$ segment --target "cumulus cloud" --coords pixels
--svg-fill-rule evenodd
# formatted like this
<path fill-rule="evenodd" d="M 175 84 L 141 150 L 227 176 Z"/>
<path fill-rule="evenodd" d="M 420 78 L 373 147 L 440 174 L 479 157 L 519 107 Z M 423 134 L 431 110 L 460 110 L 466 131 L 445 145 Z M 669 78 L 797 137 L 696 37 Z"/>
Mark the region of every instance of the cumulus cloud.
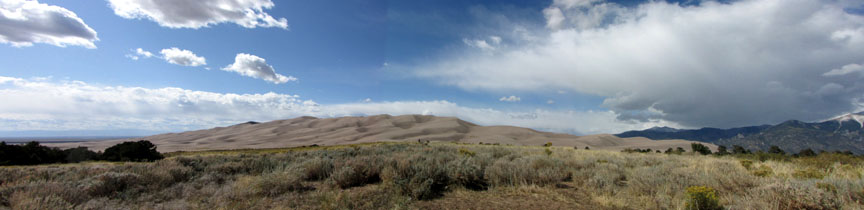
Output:
<path fill-rule="evenodd" d="M 134 50 L 132 50 L 132 54 L 128 54 L 125 56 L 133 60 L 138 60 L 141 58 L 148 58 L 153 57 L 153 54 L 151 52 L 144 50 L 142 48 L 138 48 Z"/>
<path fill-rule="evenodd" d="M 222 68 L 222 70 L 235 72 L 245 76 L 261 79 L 277 84 L 285 83 L 289 81 L 295 81 L 298 79 L 294 77 L 281 75 L 276 73 L 274 68 L 266 63 L 266 60 L 260 57 L 250 54 L 240 53 L 236 55 L 234 63 Z"/>
<path fill-rule="evenodd" d="M 185 66 L 197 66 L 206 65 L 206 59 L 203 57 L 195 55 L 192 51 L 182 49 L 174 48 L 163 49 L 159 52 L 164 60 L 170 63 Z"/>
<path fill-rule="evenodd" d="M 73 12 L 65 8 L 57 6 L 39 3 L 37 0 L 2 0 L 0 3 L 0 43 L 6 43 L 16 47 L 20 47 L 31 46 L 35 43 L 43 43 L 63 47 L 69 45 L 82 46 L 88 48 L 96 48 L 94 42 L 99 40 L 97 36 L 97 32 L 91 28 L 80 18 Z"/>
<path fill-rule="evenodd" d="M 521 101 L 521 98 L 520 98 L 516 96 L 510 95 L 512 96 L 507 96 L 499 98 L 499 101 L 508 102 L 516 102 Z"/>
<path fill-rule="evenodd" d="M 844 4 L 834 1 L 804 0 L 748 0 L 725 3 L 709 1 L 687 6 L 661 1 L 650 1 L 634 7 L 626 7 L 599 0 L 555 0 L 546 10 L 560 10 L 562 15 L 546 15 L 548 21 L 539 23 L 551 29 L 532 33 L 530 40 L 513 41 L 520 44 L 497 50 L 495 54 L 473 53 L 469 47 L 462 53 L 444 55 L 439 59 L 416 67 L 414 72 L 417 76 L 470 90 L 502 91 L 547 92 L 551 89 L 605 97 L 603 106 L 613 111 L 623 120 L 667 120 L 694 127 L 704 126 L 725 127 L 781 122 L 788 119 L 817 120 L 858 109 L 864 96 L 864 81 L 829 76 L 850 71 L 855 68 L 826 73 L 832 69 L 864 60 L 864 16 L 845 12 Z M 506 27 L 502 31 L 514 30 Z"/>
<path fill-rule="evenodd" d="M 386 114 L 396 115 L 409 114 L 424 114 L 456 117 L 483 125 L 510 125 L 527 127 L 550 131 L 575 133 L 580 134 L 613 133 L 634 129 L 644 129 L 651 126 L 674 125 L 667 122 L 657 121 L 646 124 L 634 124 L 617 120 L 615 113 L 608 111 L 561 111 L 539 110 L 524 112 L 508 112 L 491 109 L 464 107 L 452 102 L 444 101 L 361 102 L 355 103 L 323 105 L 310 100 L 304 100 L 296 95 L 271 93 L 255 94 L 239 94 L 198 91 L 172 87 L 152 88 L 94 85 L 79 81 L 53 81 L 49 79 L 26 79 L 0 76 L 0 109 L 0 130 L 93 130 L 138 129 L 160 131 L 172 131 L 202 129 L 228 125 L 249 121 L 265 121 L 305 116 L 332 117 Z"/>
<path fill-rule="evenodd" d="M 283 18 L 275 18 L 263 11 L 276 5 L 270 0 L 200 0 L 188 1 L 166 0 L 108 0 L 116 15 L 129 19 L 147 19 L 157 22 L 160 26 L 172 28 L 191 28 L 196 29 L 222 23 L 234 23 L 246 28 L 267 27 L 276 27 L 288 30 L 287 20 Z"/>

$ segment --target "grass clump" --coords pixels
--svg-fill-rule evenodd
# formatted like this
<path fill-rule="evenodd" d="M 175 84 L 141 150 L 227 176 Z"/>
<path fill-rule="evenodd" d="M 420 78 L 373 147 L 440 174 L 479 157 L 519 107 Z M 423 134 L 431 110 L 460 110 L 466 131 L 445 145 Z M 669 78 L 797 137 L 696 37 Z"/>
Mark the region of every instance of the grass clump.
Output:
<path fill-rule="evenodd" d="M 688 199 L 684 209 L 691 210 L 720 210 L 724 209 L 719 203 L 716 192 L 713 188 L 704 186 L 691 186 L 686 189 L 687 197 Z"/>
<path fill-rule="evenodd" d="M 774 174 L 773 169 L 770 167 L 766 165 L 760 165 L 759 167 L 754 170 L 753 170 L 752 174 L 755 176 L 762 177 L 768 177 Z"/>
<path fill-rule="evenodd" d="M 312 181 L 323 180 L 329 178 L 334 169 L 334 165 L 331 159 L 325 158 L 315 158 L 304 162 L 302 165 L 303 171 L 303 176 L 306 181 Z"/>
<path fill-rule="evenodd" d="M 791 174 L 794 178 L 803 179 L 821 179 L 825 177 L 825 173 L 816 169 L 808 168 L 809 169 L 797 170 Z"/>

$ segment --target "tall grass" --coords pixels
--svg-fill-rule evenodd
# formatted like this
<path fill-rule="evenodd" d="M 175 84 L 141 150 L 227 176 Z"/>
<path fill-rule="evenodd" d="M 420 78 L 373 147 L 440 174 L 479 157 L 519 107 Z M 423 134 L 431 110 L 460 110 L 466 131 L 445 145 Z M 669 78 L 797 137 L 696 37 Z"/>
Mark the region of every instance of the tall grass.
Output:
<path fill-rule="evenodd" d="M 864 209 L 864 166 L 859 158 L 830 154 L 792 160 L 704 156 L 691 154 L 673 155 L 650 153 L 626 153 L 558 147 L 531 147 L 434 143 L 430 144 L 389 143 L 346 146 L 240 152 L 184 153 L 173 154 L 167 159 L 149 163 L 114 163 L 94 162 L 61 165 L 0 167 L 0 209 L 136 209 L 140 208 L 171 209 L 262 209 L 283 208 L 306 209 L 406 209 L 443 207 L 459 209 L 515 208 L 519 206 L 574 209 L 685 209 L 697 200 L 710 197 L 711 205 L 737 209 Z"/>

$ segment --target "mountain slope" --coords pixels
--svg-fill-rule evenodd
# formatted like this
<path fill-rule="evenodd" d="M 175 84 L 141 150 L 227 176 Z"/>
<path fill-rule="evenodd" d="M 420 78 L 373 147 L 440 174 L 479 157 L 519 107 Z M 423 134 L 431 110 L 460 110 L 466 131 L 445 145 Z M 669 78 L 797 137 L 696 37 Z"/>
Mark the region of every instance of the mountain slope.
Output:
<path fill-rule="evenodd" d="M 461 142 L 470 143 L 493 143 L 519 145 L 542 145 L 549 142 L 556 146 L 571 146 L 583 148 L 618 150 L 629 148 L 644 148 L 661 149 L 681 147 L 689 150 L 691 141 L 678 140 L 656 141 L 645 138 L 621 138 L 610 135 L 577 136 L 565 134 L 542 132 L 526 128 L 507 126 L 480 126 L 456 118 L 419 115 L 405 115 L 399 116 L 377 115 L 365 117 L 316 118 L 306 117 L 262 123 L 251 122 L 225 127 L 179 133 L 171 133 L 139 138 L 92 142 L 54 144 L 50 146 L 65 147 L 85 146 L 93 149 L 100 150 L 123 141 L 146 139 L 156 144 L 160 152 L 254 148 L 269 148 L 292 147 L 310 145 L 331 145 L 376 142 L 416 142 L 420 140 Z"/>
<path fill-rule="evenodd" d="M 771 126 L 757 126 L 727 129 L 705 128 L 696 130 L 658 129 L 650 129 L 642 131 L 630 131 L 615 135 L 619 137 L 630 137 L 639 136 L 651 139 L 662 139 L 673 138 L 707 142 L 725 146 L 739 145 L 752 150 L 766 150 L 772 146 L 777 146 L 786 151 L 796 153 L 803 149 L 807 149 L 831 151 L 851 151 L 858 154 L 864 154 L 864 128 L 862 124 L 864 120 L 864 112 L 845 115 L 822 122 L 810 123 L 792 120 Z"/>

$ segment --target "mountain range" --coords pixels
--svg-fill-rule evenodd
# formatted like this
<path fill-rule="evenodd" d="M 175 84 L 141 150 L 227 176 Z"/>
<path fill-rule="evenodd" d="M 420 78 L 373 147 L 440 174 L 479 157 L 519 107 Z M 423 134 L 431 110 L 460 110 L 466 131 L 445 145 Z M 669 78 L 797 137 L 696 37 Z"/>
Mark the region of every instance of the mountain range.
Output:
<path fill-rule="evenodd" d="M 690 129 L 679 129 L 664 127 L 657 127 L 640 131 L 629 131 L 615 135 L 622 138 L 643 137 L 656 140 L 671 139 L 681 139 L 705 142 L 729 147 L 737 145 L 753 150 L 766 150 L 772 146 L 777 146 L 788 152 L 796 153 L 804 149 L 832 151 L 850 151 L 857 154 L 864 154 L 864 116 L 864 112 L 848 114 L 828 120 L 819 122 L 804 122 L 796 120 L 791 120 L 775 125 L 764 125 L 724 129 L 712 128 Z"/>

